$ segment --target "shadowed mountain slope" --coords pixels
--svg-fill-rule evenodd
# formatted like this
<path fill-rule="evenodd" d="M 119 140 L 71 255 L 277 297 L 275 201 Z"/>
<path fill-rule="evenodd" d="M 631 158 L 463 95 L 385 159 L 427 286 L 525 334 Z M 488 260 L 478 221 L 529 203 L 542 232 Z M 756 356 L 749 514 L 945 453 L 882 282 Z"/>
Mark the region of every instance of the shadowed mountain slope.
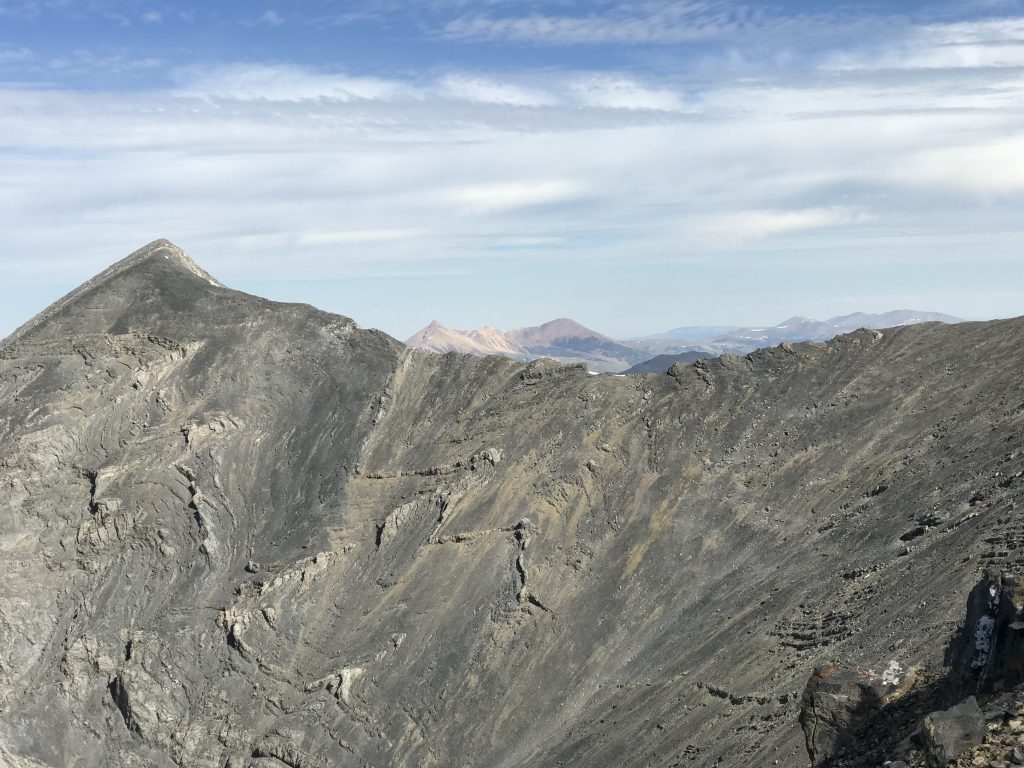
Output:
<path fill-rule="evenodd" d="M 670 376 L 592 377 L 580 366 L 414 351 L 387 336 L 307 306 L 274 303 L 221 287 L 171 244 L 159 240 L 112 268 L 0 343 L 0 717 L 0 765 L 41 766 L 417 766 L 619 766 L 807 765 L 798 718 L 800 692 L 811 668 L 823 659 L 856 657 L 866 665 L 935 661 L 962 612 L 963 598 L 984 566 L 1021 566 L 1020 474 L 1024 465 L 1024 321 L 912 326 L 677 366 Z"/>

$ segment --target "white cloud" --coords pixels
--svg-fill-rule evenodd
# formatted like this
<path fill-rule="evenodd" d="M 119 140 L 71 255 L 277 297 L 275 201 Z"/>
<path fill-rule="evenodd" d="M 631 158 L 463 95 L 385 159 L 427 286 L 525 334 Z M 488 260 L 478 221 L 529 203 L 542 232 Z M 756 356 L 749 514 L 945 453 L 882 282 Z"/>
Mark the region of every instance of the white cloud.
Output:
<path fill-rule="evenodd" d="M 35 18 L 45 13 L 66 11 L 72 4 L 72 0 L 7 0 L 0 5 L 0 18 L 6 17 L 19 18 Z"/>
<path fill-rule="evenodd" d="M 988 19 L 957 23 L 928 25 L 922 28 L 918 37 L 940 44 L 989 44 L 1005 42 L 1024 42 L 1024 18 L 1007 17 L 1009 18 Z"/>
<path fill-rule="evenodd" d="M 544 4 L 541 10 L 534 10 L 526 3 L 490 3 L 485 11 L 472 10 L 444 24 L 443 35 L 455 40 L 506 40 L 557 45 L 668 44 L 732 41 L 742 38 L 754 40 L 762 48 L 768 39 L 798 39 L 813 35 L 822 38 L 835 35 L 837 27 L 850 34 L 867 27 L 892 26 L 892 21 L 867 14 L 854 15 L 842 8 L 814 13 L 787 13 L 783 7 L 721 0 L 591 0 L 587 2 L 565 2 Z M 507 7 L 514 9 L 511 13 L 501 13 Z"/>
<path fill-rule="evenodd" d="M 912 154 L 894 168 L 891 178 L 892 184 L 910 184 L 928 189 L 941 188 L 967 189 L 984 198 L 1024 194 L 1024 128 L 1017 135 L 996 137 L 959 146 L 931 147 Z"/>
<path fill-rule="evenodd" d="M 160 11 L 151 10 L 143 13 L 141 18 L 144 23 L 151 24 L 159 23 L 163 21 L 163 15 Z"/>
<path fill-rule="evenodd" d="M 285 21 L 284 17 L 271 8 L 263 13 L 260 18 L 260 23 L 274 27 L 281 26 Z"/>
<path fill-rule="evenodd" d="M 504 39 L 564 44 L 651 43 L 684 42 L 717 39 L 751 27 L 761 20 L 746 7 L 723 2 L 693 2 L 665 0 L 649 0 L 641 3 L 623 3 L 599 9 L 585 15 L 545 15 L 538 13 L 522 16 L 465 15 L 448 23 L 444 32 L 450 37 L 458 39 Z"/>
<path fill-rule="evenodd" d="M 291 65 L 261 65 L 240 64 L 211 67 L 191 67 L 179 69 L 175 74 L 179 84 L 178 94 L 206 98 L 222 98 L 246 101 L 257 100 L 283 102 L 324 99 L 346 102 L 357 100 L 386 100 L 394 98 L 407 90 L 405 85 L 398 82 L 369 77 L 358 77 L 341 74 L 323 73 Z"/>
<path fill-rule="evenodd" d="M 452 72 L 430 79 L 406 80 L 360 77 L 345 73 L 319 71 L 291 65 L 231 64 L 212 67 L 184 67 L 175 72 L 179 95 L 237 100 L 282 102 L 312 100 L 436 103 L 445 100 L 483 105 L 532 108 L 561 106 L 608 110 L 681 111 L 685 106 L 682 96 L 670 88 L 647 85 L 631 77 L 620 75 L 565 73 L 524 73 L 513 77 L 476 73 Z"/>
<path fill-rule="evenodd" d="M 501 81 L 486 77 L 450 74 L 442 77 L 439 83 L 441 93 L 455 99 L 488 104 L 529 107 L 552 106 L 558 101 L 555 96 L 538 88 L 529 88 L 513 83 Z"/>
<path fill-rule="evenodd" d="M 0 46 L 0 64 L 29 62 L 35 58 L 34 54 L 30 49 L 23 47 L 16 48 Z"/>
<path fill-rule="evenodd" d="M 733 248 L 778 235 L 866 223 L 872 217 L 860 208 L 837 206 L 837 207 L 784 210 L 756 210 L 738 211 L 699 218 L 684 229 L 683 238 L 691 243 L 708 248 L 718 249 Z"/>
<path fill-rule="evenodd" d="M 519 208 L 563 203 L 582 197 L 584 192 L 579 183 L 566 179 L 546 180 L 503 183 L 479 184 L 453 188 L 445 191 L 442 196 L 445 200 L 453 202 L 458 210 L 475 214 L 484 214 L 510 211 Z"/>
<path fill-rule="evenodd" d="M 67 73 L 86 73 L 105 72 L 119 74 L 156 70 L 162 67 L 165 63 L 162 59 L 154 57 L 137 58 L 124 53 L 101 53 L 83 49 L 69 52 L 44 64 L 52 71 Z"/>
<path fill-rule="evenodd" d="M 941 70 L 995 67 L 1024 67 L 1024 18 L 1002 18 L 958 23 L 925 25 L 912 30 L 904 39 L 888 42 L 884 47 L 870 46 L 834 54 L 827 62 L 828 67 L 835 70 L 878 70 L 882 69 Z"/>
<path fill-rule="evenodd" d="M 574 83 L 572 88 L 579 102 L 587 106 L 614 109 L 669 111 L 682 111 L 685 107 L 683 99 L 679 93 L 671 89 L 648 87 L 631 78 L 622 76 L 596 75 Z"/>

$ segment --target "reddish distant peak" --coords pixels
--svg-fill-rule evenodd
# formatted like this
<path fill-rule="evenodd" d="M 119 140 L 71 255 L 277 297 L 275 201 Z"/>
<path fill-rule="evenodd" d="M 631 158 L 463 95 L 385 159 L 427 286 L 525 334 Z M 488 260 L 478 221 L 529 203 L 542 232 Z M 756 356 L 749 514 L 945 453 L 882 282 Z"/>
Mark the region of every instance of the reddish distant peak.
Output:
<path fill-rule="evenodd" d="M 612 340 L 603 334 L 596 332 L 569 318 L 559 318 L 535 327 L 522 328 L 508 333 L 519 340 L 528 341 L 534 344 L 551 342 L 558 339 L 573 338 L 597 338 L 610 341 Z"/>

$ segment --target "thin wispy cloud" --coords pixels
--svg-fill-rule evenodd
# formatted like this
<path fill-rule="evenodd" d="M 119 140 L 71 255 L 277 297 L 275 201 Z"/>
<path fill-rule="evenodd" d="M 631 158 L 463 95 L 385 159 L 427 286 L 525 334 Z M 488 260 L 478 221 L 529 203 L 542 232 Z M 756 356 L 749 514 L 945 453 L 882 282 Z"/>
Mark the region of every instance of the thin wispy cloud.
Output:
<path fill-rule="evenodd" d="M 518 16 L 467 15 L 451 21 L 444 28 L 445 34 L 453 39 L 510 40 L 558 44 L 655 43 L 690 42 L 721 38 L 746 28 L 747 20 L 740 15 L 707 14 L 702 8 L 684 4 L 675 8 L 670 7 L 639 15 L 616 12 L 601 15 L 575 16 L 534 15 Z"/>
<path fill-rule="evenodd" d="M 31 61 L 34 57 L 34 53 L 29 48 L 23 47 L 12 47 L 0 46 L 0 64 L 13 63 L 22 63 Z"/>
<path fill-rule="evenodd" d="M 484 10 L 472 10 L 448 21 L 442 31 L 447 37 L 458 40 L 503 40 L 561 45 L 644 44 L 672 44 L 730 40 L 764 34 L 787 36 L 801 35 L 813 31 L 826 32 L 840 24 L 857 26 L 880 23 L 878 17 L 853 15 L 840 9 L 814 12 L 785 13 L 778 7 L 712 0 L 683 1 L 673 0 L 647 0 L 640 2 L 609 2 L 554 4 L 559 13 L 537 10 L 526 13 L 519 12 L 516 6 Z"/>
<path fill-rule="evenodd" d="M 679 234 L 693 243 L 704 243 L 705 247 L 720 248 L 724 246 L 736 247 L 746 245 L 778 235 L 857 225 L 870 221 L 871 217 L 865 210 L 854 207 L 834 206 L 836 207 L 786 210 L 761 210 L 739 211 L 710 215 L 693 222 Z"/>
<path fill-rule="evenodd" d="M 684 94 L 670 88 L 647 85 L 629 76 L 596 74 L 586 77 L 582 77 L 571 83 L 571 89 L 580 103 L 587 106 L 612 109 L 648 110 L 674 112 L 687 109 Z"/>
<path fill-rule="evenodd" d="M 142 70 L 156 70 L 162 67 L 164 63 L 162 59 L 153 57 L 137 58 L 125 52 L 115 53 L 107 53 L 88 50 L 69 51 L 66 55 L 48 60 L 43 66 L 51 71 L 62 72 L 85 73 L 100 71 L 121 74 L 135 72 Z"/>
<path fill-rule="evenodd" d="M 178 85 L 175 92 L 179 95 L 206 98 L 218 98 L 244 101 L 259 100 L 263 101 L 292 102 L 323 99 L 347 102 L 355 100 L 390 100 L 407 89 L 406 85 L 398 81 L 336 73 L 323 72 L 291 65 L 229 64 L 225 65 L 183 67 L 175 70 L 173 76 Z"/>
<path fill-rule="evenodd" d="M 453 213 L 483 214 L 499 213 L 517 209 L 549 205 L 568 202 L 585 196 L 586 192 L 579 182 L 568 179 L 550 179 L 548 180 L 526 180 L 510 183 L 477 184 L 453 188 L 444 192 L 441 198 L 455 204 Z"/>
<path fill-rule="evenodd" d="M 267 9 L 261 16 L 259 20 L 263 24 L 273 27 L 281 26 L 285 22 L 285 18 L 276 11 L 272 9 Z"/>
<path fill-rule="evenodd" d="M 174 70 L 175 95 L 212 99 L 281 102 L 319 101 L 359 101 L 422 104 L 450 101 L 509 107 L 580 107 L 604 110 L 646 110 L 676 112 L 688 109 L 680 92 L 667 87 L 648 84 L 629 76 L 587 72 L 525 72 L 515 73 L 455 72 L 402 79 L 359 76 L 344 72 L 330 72 L 291 65 L 228 64 L 209 66 L 187 66 Z"/>
<path fill-rule="evenodd" d="M 970 22 L 926 25 L 913 30 L 901 40 L 887 41 L 885 45 L 868 46 L 857 51 L 836 53 L 825 65 L 836 70 L 916 69 L 945 70 L 998 67 L 1024 68 L 1024 18 L 1001 18 Z"/>
<path fill-rule="evenodd" d="M 46 13 L 59 12 L 65 12 L 71 8 L 74 0 L 4 0 L 0 5 L 0 18 L 16 19 L 21 18 L 37 18 Z"/>
<path fill-rule="evenodd" d="M 486 76 L 459 74 L 448 74 L 441 79 L 439 85 L 439 93 L 454 99 L 487 104 L 530 107 L 553 106 L 559 101 L 555 95 L 540 88 L 531 88 L 513 82 L 503 81 Z"/>

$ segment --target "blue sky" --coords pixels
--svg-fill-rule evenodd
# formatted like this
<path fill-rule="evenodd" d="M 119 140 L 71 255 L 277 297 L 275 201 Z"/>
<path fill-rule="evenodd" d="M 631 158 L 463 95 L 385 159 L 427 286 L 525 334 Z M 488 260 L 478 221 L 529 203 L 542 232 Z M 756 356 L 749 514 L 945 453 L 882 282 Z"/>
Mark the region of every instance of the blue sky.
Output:
<path fill-rule="evenodd" d="M 979 318 L 1024 314 L 1024 1 L 742 4 L 715 0 L 455 0 L 279 3 L 68 0 L 0 0 L 0 335 L 8 332 L 58 296 L 146 241 L 168 236 L 227 284 L 282 300 L 308 301 L 403 338 L 435 318 L 453 327 L 519 327 L 567 315 L 606 333 L 624 337 L 697 324 L 763 324 L 796 314 L 820 316 L 911 307 Z"/>

